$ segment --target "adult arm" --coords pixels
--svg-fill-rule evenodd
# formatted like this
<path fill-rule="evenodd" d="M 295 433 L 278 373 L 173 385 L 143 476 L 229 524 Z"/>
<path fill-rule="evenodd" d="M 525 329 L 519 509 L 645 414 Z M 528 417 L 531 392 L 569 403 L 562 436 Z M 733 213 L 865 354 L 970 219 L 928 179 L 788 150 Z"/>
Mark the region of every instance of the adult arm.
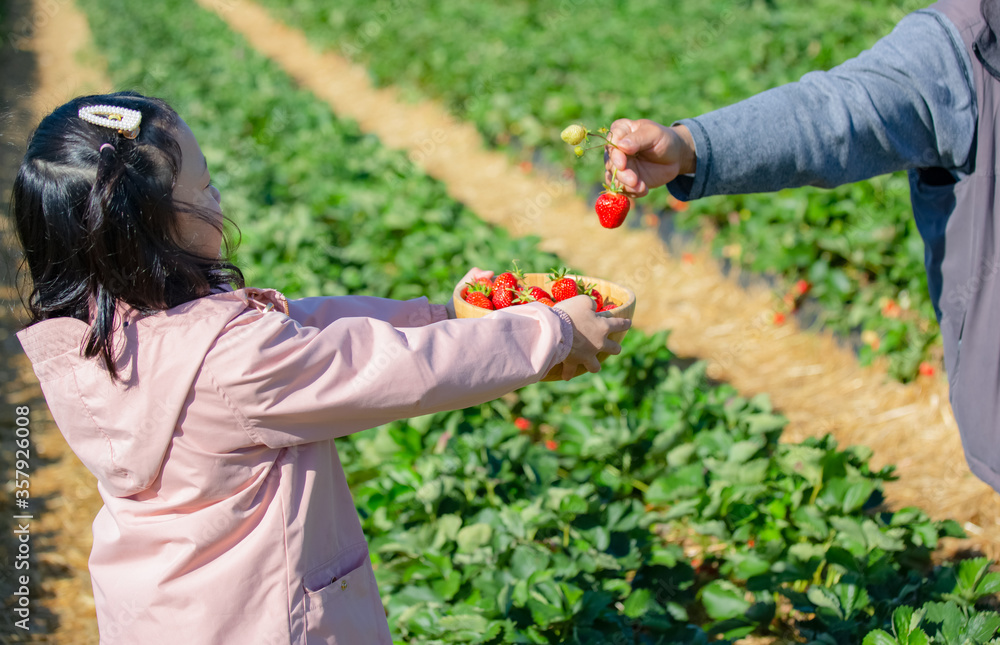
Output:
<path fill-rule="evenodd" d="M 664 183 L 676 198 L 688 200 L 710 195 L 763 192 L 806 185 L 831 187 L 898 170 L 922 167 L 967 168 L 976 127 L 976 102 L 969 58 L 955 26 L 937 11 L 923 9 L 905 17 L 891 33 L 860 55 L 828 71 L 808 73 L 799 80 L 695 118 L 679 120 L 671 129 L 646 122 L 619 120 L 611 130 L 622 151 L 609 150 L 609 168 L 618 167 L 617 179 L 629 190 L 639 195 Z M 685 175 L 681 164 L 691 151 L 692 145 L 695 159 L 692 175 Z"/>

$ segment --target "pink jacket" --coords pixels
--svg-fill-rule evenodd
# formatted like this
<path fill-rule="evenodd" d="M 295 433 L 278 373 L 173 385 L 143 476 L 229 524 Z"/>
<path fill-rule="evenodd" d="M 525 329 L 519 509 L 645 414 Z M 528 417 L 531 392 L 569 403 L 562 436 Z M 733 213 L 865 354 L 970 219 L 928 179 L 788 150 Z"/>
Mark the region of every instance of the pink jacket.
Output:
<path fill-rule="evenodd" d="M 385 613 L 380 601 L 366 543 L 333 439 L 398 419 L 482 403 L 537 380 L 568 354 L 573 333 L 566 315 L 536 303 L 500 311 L 480 319 L 446 320 L 445 308 L 420 299 L 405 302 L 355 296 L 287 300 L 274 290 L 245 289 L 211 295 L 145 318 L 128 313 L 119 365 L 128 387 L 112 383 L 99 361 L 81 358 L 80 345 L 88 326 L 76 319 L 60 318 L 37 323 L 17 334 L 42 386 L 54 420 L 81 461 L 96 475 L 104 505 L 94 521 L 90 565 L 102 644 L 271 645 L 326 643 L 344 645 L 392 644 Z"/>

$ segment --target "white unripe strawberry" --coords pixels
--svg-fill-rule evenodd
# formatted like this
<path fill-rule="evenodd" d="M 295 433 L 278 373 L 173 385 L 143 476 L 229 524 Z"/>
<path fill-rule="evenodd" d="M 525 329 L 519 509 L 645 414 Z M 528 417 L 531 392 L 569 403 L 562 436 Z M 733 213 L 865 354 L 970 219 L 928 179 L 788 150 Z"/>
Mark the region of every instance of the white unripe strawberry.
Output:
<path fill-rule="evenodd" d="M 565 128 L 561 133 L 561 137 L 567 144 L 575 146 L 583 142 L 587 135 L 587 131 L 582 125 L 574 124 Z"/>

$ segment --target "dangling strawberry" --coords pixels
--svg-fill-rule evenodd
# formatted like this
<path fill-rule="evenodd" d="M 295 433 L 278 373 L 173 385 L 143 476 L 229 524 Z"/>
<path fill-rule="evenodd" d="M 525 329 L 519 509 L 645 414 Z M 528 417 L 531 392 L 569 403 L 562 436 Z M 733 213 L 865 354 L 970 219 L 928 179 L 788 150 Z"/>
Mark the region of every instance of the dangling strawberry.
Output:
<path fill-rule="evenodd" d="M 580 294 L 576 280 L 572 278 L 566 277 L 567 269 L 562 268 L 560 269 L 552 269 L 551 278 L 554 282 L 550 287 L 550 294 L 557 303 Z"/>
<path fill-rule="evenodd" d="M 630 209 L 630 202 L 627 196 L 623 193 L 619 192 L 615 192 L 609 189 L 599 195 L 595 205 L 595 210 L 598 215 L 601 225 L 606 228 L 616 228 L 622 225 Z"/>

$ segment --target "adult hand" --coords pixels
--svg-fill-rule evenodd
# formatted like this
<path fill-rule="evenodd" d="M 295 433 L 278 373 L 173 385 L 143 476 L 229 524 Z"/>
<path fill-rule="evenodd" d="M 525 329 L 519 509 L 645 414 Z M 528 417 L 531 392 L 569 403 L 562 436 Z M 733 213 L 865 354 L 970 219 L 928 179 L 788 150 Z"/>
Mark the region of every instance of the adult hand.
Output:
<path fill-rule="evenodd" d="M 652 189 L 666 184 L 681 174 L 694 173 L 696 160 L 694 142 L 688 129 L 684 126 L 668 127 L 647 119 L 634 120 L 620 119 L 611 124 L 609 136 L 612 143 L 605 146 L 606 183 L 612 185 L 612 178 L 632 197 L 643 197 Z"/>
<path fill-rule="evenodd" d="M 632 324 L 630 319 L 613 318 L 596 315 L 596 302 L 588 295 L 580 295 L 558 302 L 555 306 L 565 311 L 571 318 L 574 330 L 571 350 L 563 364 L 563 380 L 570 380 L 576 375 L 577 365 L 583 365 L 588 372 L 597 373 L 601 367 L 596 354 L 601 352 L 616 355 L 621 352 L 620 344 L 608 338 L 609 333 L 628 330 Z"/>
<path fill-rule="evenodd" d="M 483 277 L 493 279 L 494 275 L 493 271 L 479 269 L 478 267 L 472 267 L 456 285 L 453 291 L 452 297 L 446 304 L 449 319 L 456 319 L 454 300 L 461 297 L 461 293 L 468 283 L 473 282 L 478 279 Z"/>

